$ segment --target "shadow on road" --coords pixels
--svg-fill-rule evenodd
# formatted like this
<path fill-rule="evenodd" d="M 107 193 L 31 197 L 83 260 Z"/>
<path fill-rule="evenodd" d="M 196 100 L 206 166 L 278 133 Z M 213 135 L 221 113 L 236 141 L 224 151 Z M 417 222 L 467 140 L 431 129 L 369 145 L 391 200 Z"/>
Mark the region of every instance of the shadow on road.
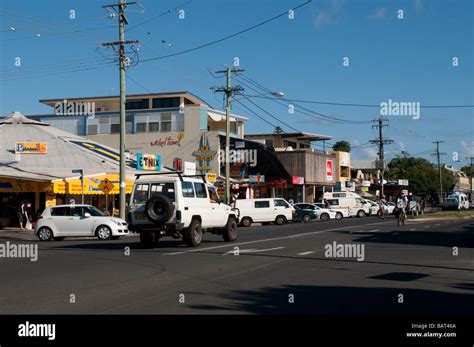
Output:
<path fill-rule="evenodd" d="M 369 288 L 334 286 L 314 286 L 306 285 L 300 286 L 291 285 L 279 287 L 268 287 L 257 290 L 241 291 L 230 291 L 219 297 L 231 303 L 222 305 L 192 305 L 193 308 L 211 313 L 223 313 L 286 314 L 405 314 L 472 314 L 474 310 L 474 295 L 468 294 L 447 293 L 436 291 L 400 288 Z M 403 295 L 403 303 L 398 303 L 399 294 Z M 290 295 L 294 295 L 294 303 L 289 303 Z"/>

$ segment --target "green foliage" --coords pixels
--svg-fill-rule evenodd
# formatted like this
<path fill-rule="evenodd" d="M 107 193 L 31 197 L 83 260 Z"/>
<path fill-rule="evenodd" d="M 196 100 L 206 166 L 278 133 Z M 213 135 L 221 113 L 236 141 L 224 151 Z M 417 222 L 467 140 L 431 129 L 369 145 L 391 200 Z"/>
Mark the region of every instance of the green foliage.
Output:
<path fill-rule="evenodd" d="M 407 157 L 406 158 L 397 156 L 388 163 L 388 171 L 386 175 L 387 179 L 397 180 L 398 179 L 409 179 L 409 190 L 415 193 L 437 193 L 439 190 L 439 175 L 437 167 L 435 166 L 425 159 L 421 158 Z M 443 191 L 447 192 L 452 190 L 454 186 L 454 177 L 451 171 L 444 168 L 442 168 L 442 175 Z"/>
<path fill-rule="evenodd" d="M 283 133 L 283 130 L 280 126 L 276 126 L 274 130 L 274 134 L 278 135 Z"/>
<path fill-rule="evenodd" d="M 335 151 L 349 152 L 351 151 L 351 147 L 349 142 L 345 141 L 338 141 L 333 145 L 332 149 Z"/>
<path fill-rule="evenodd" d="M 467 166 L 463 166 L 460 170 L 464 172 L 465 174 L 469 176 L 471 172 L 471 166 L 469 165 L 465 165 Z M 474 172 L 474 166 L 473 168 L 473 174 Z"/>

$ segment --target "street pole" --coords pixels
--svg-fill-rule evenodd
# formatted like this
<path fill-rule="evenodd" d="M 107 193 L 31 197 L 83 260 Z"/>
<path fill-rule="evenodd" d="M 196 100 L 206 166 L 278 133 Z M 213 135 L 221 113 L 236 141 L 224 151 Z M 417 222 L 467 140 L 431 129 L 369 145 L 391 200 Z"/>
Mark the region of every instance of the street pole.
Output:
<path fill-rule="evenodd" d="M 81 171 L 81 182 L 82 198 L 82 204 L 84 204 L 84 173 L 82 168 Z"/>
<path fill-rule="evenodd" d="M 383 139 L 383 132 L 384 122 L 389 122 L 385 120 L 384 120 L 382 115 L 378 119 L 373 121 L 377 124 L 372 126 L 378 128 L 378 132 L 379 134 L 378 139 L 369 141 L 371 143 L 378 144 L 379 148 L 379 160 L 381 167 L 380 171 L 381 181 L 381 188 L 379 196 L 379 201 L 384 195 L 384 171 L 385 167 L 384 162 L 384 144 L 389 144 L 393 142 L 393 140 L 385 139 Z"/>
<path fill-rule="evenodd" d="M 236 67 L 233 68 L 227 67 L 226 70 L 220 71 L 216 71 L 216 73 L 226 73 L 226 86 L 218 88 L 213 87 L 214 92 L 224 92 L 226 96 L 226 130 L 225 153 L 225 191 L 224 200 L 227 205 L 230 205 L 230 157 L 229 159 L 230 151 L 230 120 L 231 98 L 234 93 L 244 91 L 240 86 L 231 87 L 231 74 L 245 71 Z"/>
<path fill-rule="evenodd" d="M 439 152 L 439 144 L 444 142 L 442 141 L 434 141 L 433 144 L 436 144 L 436 152 L 437 160 L 439 175 L 439 180 L 440 198 L 440 205 L 443 201 L 443 197 L 442 180 L 442 173 L 440 161 L 440 154 L 445 154 Z"/>
<path fill-rule="evenodd" d="M 125 158 L 125 135 L 126 125 L 125 104 L 126 100 L 125 71 L 125 65 L 124 58 L 125 60 L 124 39 L 124 29 L 125 21 L 123 0 L 119 0 L 119 38 L 120 80 L 120 169 L 119 177 L 120 185 L 119 202 L 120 218 L 125 220 L 126 190 Z"/>
<path fill-rule="evenodd" d="M 106 5 L 102 6 L 103 8 L 116 10 L 118 12 L 119 28 L 119 41 L 104 43 L 100 45 L 113 47 L 119 58 L 119 70 L 120 92 L 120 124 L 119 147 L 120 158 L 119 159 L 119 202 L 120 218 L 125 219 L 126 217 L 126 171 L 125 167 L 126 117 L 125 109 L 126 97 L 125 68 L 130 65 L 125 55 L 125 44 L 137 44 L 139 42 L 135 40 L 129 40 L 125 41 L 125 26 L 128 22 L 125 16 L 125 10 L 127 6 L 137 4 L 137 2 L 128 2 L 126 3 L 122 0 L 118 0 L 118 4 Z M 115 47 L 118 46 L 118 53 Z"/>
<path fill-rule="evenodd" d="M 226 88 L 226 131 L 225 154 L 225 194 L 224 199 L 226 204 L 230 206 L 230 162 L 229 158 L 230 150 L 230 115 L 231 93 L 231 71 L 230 67 L 227 67 L 226 72 L 227 77 Z"/>

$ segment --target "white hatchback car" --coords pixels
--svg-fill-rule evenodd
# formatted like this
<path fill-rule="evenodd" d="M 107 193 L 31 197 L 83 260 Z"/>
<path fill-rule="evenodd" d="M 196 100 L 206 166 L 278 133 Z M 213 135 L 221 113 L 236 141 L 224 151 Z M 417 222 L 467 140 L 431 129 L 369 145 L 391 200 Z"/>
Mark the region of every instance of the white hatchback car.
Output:
<path fill-rule="evenodd" d="M 108 216 L 93 206 L 87 205 L 62 205 L 58 206 L 47 207 L 40 216 L 35 227 L 35 235 L 42 241 L 48 241 L 53 239 L 58 241 L 62 240 L 66 237 L 80 237 L 95 236 L 102 240 L 113 239 L 117 239 L 121 236 L 128 235 L 128 227 L 126 222 L 119 218 Z"/>

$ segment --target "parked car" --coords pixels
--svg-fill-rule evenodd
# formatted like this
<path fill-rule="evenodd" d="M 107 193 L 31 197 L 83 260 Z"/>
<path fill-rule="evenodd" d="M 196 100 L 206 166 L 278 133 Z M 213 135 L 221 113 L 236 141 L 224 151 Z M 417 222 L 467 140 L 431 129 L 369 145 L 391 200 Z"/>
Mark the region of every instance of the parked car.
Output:
<path fill-rule="evenodd" d="M 379 204 L 373 201 L 365 199 L 361 199 L 364 201 L 369 204 L 370 204 L 370 207 L 368 215 L 371 216 L 373 215 L 377 215 L 380 209 L 380 208 Z"/>
<path fill-rule="evenodd" d="M 61 205 L 46 208 L 38 219 L 34 231 L 35 235 L 42 241 L 58 240 L 62 240 L 66 237 L 95 236 L 101 240 L 115 239 L 128 234 L 128 227 L 126 221 L 115 217 L 105 216 L 104 213 L 93 206 L 87 205 Z"/>
<path fill-rule="evenodd" d="M 470 200 L 469 204 L 469 208 L 472 209 L 474 209 L 474 200 Z"/>
<path fill-rule="evenodd" d="M 134 232 L 139 233 L 142 245 L 146 248 L 157 246 L 160 238 L 166 236 L 170 236 L 176 239 L 183 239 L 188 246 L 196 247 L 201 244 L 204 232 L 210 232 L 214 234 L 222 235 L 225 242 L 232 242 L 236 240 L 238 235 L 237 230 L 238 215 L 236 211 L 222 202 L 214 186 L 205 182 L 205 177 L 187 176 L 177 172 L 160 172 L 155 174 L 137 175 L 132 192 L 129 214 L 129 229 Z"/>
<path fill-rule="evenodd" d="M 304 223 L 312 221 L 310 220 L 315 220 L 319 218 L 317 211 L 313 209 L 300 207 L 299 205 L 306 205 L 304 204 L 296 204 L 294 206 L 296 213 L 295 218 L 294 216 L 293 220 L 298 220 L 303 222 Z"/>
<path fill-rule="evenodd" d="M 328 207 L 323 203 L 314 203 L 313 205 L 317 206 L 323 209 L 328 209 L 336 212 L 336 219 L 339 220 L 343 218 L 347 218 L 351 216 L 348 208 L 343 208 L 331 207 L 333 206 Z"/>
<path fill-rule="evenodd" d="M 316 212 L 319 217 L 322 221 L 327 221 L 331 219 L 342 219 L 343 217 L 342 213 L 331 209 L 326 208 L 322 208 L 316 205 L 317 204 L 302 203 L 298 203 L 293 206 L 295 207 L 299 207 L 300 209 L 309 210 L 307 209 L 312 210 Z"/>
<path fill-rule="evenodd" d="M 443 203 L 441 206 L 443 211 L 444 210 L 465 210 L 469 209 L 469 203 L 467 195 L 463 193 L 459 193 L 457 192 L 448 196 L 448 197 Z"/>
<path fill-rule="evenodd" d="M 390 202 L 385 202 L 384 205 L 384 213 L 387 214 L 393 214 L 396 206 L 395 205 L 394 203 Z"/>
<path fill-rule="evenodd" d="M 292 220 L 295 210 L 287 201 L 281 198 L 259 198 L 255 199 L 240 199 L 236 200 L 235 206 L 239 214 L 239 221 L 242 226 L 249 227 L 252 223 L 256 222 L 258 223 L 273 222 L 278 225 L 282 225 Z"/>

